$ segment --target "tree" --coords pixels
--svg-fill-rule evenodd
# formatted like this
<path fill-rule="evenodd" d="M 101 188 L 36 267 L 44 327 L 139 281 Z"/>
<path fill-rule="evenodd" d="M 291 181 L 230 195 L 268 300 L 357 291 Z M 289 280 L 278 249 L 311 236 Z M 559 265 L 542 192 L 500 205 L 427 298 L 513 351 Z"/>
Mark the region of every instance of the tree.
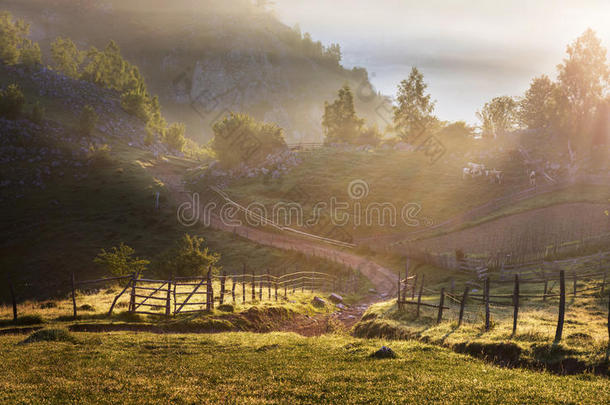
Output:
<path fill-rule="evenodd" d="M 77 48 L 73 41 L 67 38 L 58 37 L 51 45 L 51 56 L 56 70 L 67 76 L 75 79 L 79 78 L 81 74 L 80 72 L 81 66 L 84 60 L 84 53 Z"/>
<path fill-rule="evenodd" d="M 502 135 L 514 128 L 516 123 L 517 103 L 512 97 L 504 96 L 494 98 L 485 104 L 482 110 L 476 113 L 477 118 L 482 122 L 483 137 L 491 137 L 495 138 L 499 135 Z"/>
<path fill-rule="evenodd" d="M 140 273 L 145 271 L 150 262 L 147 260 L 134 257 L 135 251 L 134 249 L 122 243 L 117 247 L 113 247 L 108 251 L 102 249 L 100 253 L 95 257 L 94 262 L 104 267 L 108 273 L 118 277 L 127 275 L 133 273 Z"/>
<path fill-rule="evenodd" d="M 79 121 L 79 132 L 82 134 L 80 135 L 89 137 L 97 124 L 99 118 L 93 107 L 87 104 L 83 109 L 80 116 Z"/>
<path fill-rule="evenodd" d="M 334 43 L 332 44 L 326 48 L 325 53 L 329 58 L 338 64 L 341 62 L 342 58 L 342 53 L 341 48 L 339 44 Z"/>
<path fill-rule="evenodd" d="M 205 240 L 202 238 L 185 234 L 182 238 L 177 241 L 175 245 L 160 255 L 156 264 L 156 272 L 161 276 L 167 277 L 178 276 L 202 276 L 209 266 L 214 266 L 220 258 L 220 254 L 211 252 L 205 244 Z"/>
<path fill-rule="evenodd" d="M 609 69 L 606 60 L 606 49 L 602 46 L 601 41 L 592 29 L 588 29 L 571 44 L 566 47 L 568 56 L 558 67 L 559 74 L 558 78 L 561 89 L 567 99 L 573 124 L 572 132 L 578 132 L 584 130 L 587 123 L 592 121 L 597 106 L 603 98 L 604 94 L 608 87 Z"/>
<path fill-rule="evenodd" d="M 29 34 L 30 26 L 20 19 L 14 20 L 12 14 L 6 11 L 0 11 L 0 60 L 5 64 L 10 65 L 14 65 L 18 63 L 20 59 L 20 49 L 25 38 Z"/>
<path fill-rule="evenodd" d="M 37 43 L 32 41 L 28 39 L 25 39 L 20 50 L 20 62 L 29 68 L 33 68 L 38 66 L 42 64 L 42 55 L 40 47 Z"/>
<path fill-rule="evenodd" d="M 229 168 L 234 167 L 242 163 L 255 164 L 261 161 L 268 155 L 287 148 L 283 129 L 276 124 L 257 121 L 247 114 L 231 113 L 213 125 L 214 137 L 211 143 L 211 148 L 222 166 Z"/>
<path fill-rule="evenodd" d="M 22 92 L 18 86 L 14 84 L 10 84 L 6 89 L 0 90 L 0 115 L 10 120 L 16 120 L 21 116 L 25 102 L 25 98 Z"/>
<path fill-rule="evenodd" d="M 164 142 L 171 148 L 177 151 L 181 152 L 183 149 L 186 142 L 185 135 L 185 125 L 181 123 L 174 123 L 165 131 Z"/>
<path fill-rule="evenodd" d="M 338 92 L 338 98 L 331 104 L 325 102 L 322 122 L 325 138 L 325 143 L 354 143 L 360 135 L 364 120 L 360 118 L 356 115 L 354 104 L 353 95 L 347 83 Z"/>
<path fill-rule="evenodd" d="M 548 76 L 544 75 L 533 79 L 523 98 L 519 101 L 518 110 L 518 120 L 521 125 L 530 129 L 535 129 L 546 128 L 556 121 L 559 113 L 559 89 L 558 85 L 550 80 Z"/>
<path fill-rule="evenodd" d="M 435 119 L 432 114 L 436 103 L 432 101 L 430 94 L 426 94 L 427 85 L 423 79 L 423 74 L 415 67 L 413 67 L 408 79 L 402 81 L 398 88 L 397 105 L 394 109 L 393 119 L 395 128 L 398 132 L 400 137 L 408 141 L 413 140 L 423 133 L 426 132 Z"/>

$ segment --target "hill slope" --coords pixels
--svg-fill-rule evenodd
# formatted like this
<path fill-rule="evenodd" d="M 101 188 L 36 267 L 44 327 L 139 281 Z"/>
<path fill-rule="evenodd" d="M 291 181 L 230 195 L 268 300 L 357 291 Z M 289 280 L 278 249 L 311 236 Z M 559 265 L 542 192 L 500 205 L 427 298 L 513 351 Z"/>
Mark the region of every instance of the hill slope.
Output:
<path fill-rule="evenodd" d="M 192 137 L 200 141 L 210 139 L 210 125 L 229 110 L 248 112 L 260 119 L 276 122 L 286 130 L 289 141 L 321 140 L 321 120 L 324 101 L 333 99 L 337 90 L 348 81 L 356 91 L 356 106 L 358 113 L 383 128 L 387 124 L 376 111 L 385 99 L 376 94 L 364 69 L 347 70 L 340 65 L 335 54 L 331 53 L 320 44 L 281 23 L 271 14 L 245 0 L 231 2 L 180 0 L 169 3 L 161 0 L 110 0 L 90 2 L 27 0 L 3 0 L 2 7 L 32 23 L 34 39 L 40 42 L 44 51 L 57 36 L 71 37 L 82 49 L 93 45 L 102 49 L 111 38 L 117 41 L 127 59 L 139 66 L 152 92 L 159 95 L 164 112 L 171 120 L 185 122 Z"/>

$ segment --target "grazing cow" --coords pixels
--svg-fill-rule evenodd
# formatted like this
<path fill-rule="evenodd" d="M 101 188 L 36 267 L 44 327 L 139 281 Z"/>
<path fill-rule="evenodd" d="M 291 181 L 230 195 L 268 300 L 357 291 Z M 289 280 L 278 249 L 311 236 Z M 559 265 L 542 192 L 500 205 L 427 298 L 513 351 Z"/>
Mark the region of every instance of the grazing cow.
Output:
<path fill-rule="evenodd" d="M 468 177 L 472 177 L 471 169 L 466 167 L 467 168 L 463 168 L 463 179 L 466 179 Z"/>
<path fill-rule="evenodd" d="M 530 185 L 535 186 L 536 186 L 536 172 L 532 170 L 530 173 L 529 177 L 530 181 Z"/>
<path fill-rule="evenodd" d="M 504 175 L 503 171 L 499 171 L 494 169 L 490 172 L 491 177 L 491 181 L 498 184 L 502 184 L 503 177 Z"/>

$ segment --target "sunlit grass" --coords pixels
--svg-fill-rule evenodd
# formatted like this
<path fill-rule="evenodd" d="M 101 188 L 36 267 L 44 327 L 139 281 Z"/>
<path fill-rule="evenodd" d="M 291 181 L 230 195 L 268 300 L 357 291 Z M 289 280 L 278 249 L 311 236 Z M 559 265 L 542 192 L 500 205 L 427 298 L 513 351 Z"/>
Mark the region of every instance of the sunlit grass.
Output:
<path fill-rule="evenodd" d="M 73 333 L 77 343 L 45 342 L 17 345 L 24 337 L 0 336 L 0 353 L 5 369 L 0 385 L 0 402 L 63 403 L 78 399 L 79 403 L 402 403 L 604 403 L 610 400 L 606 379 L 589 375 L 565 377 L 517 369 L 502 369 L 464 355 L 422 343 L 358 339 L 337 335 L 307 338 L 285 333 L 258 334 L 244 333 L 226 333 L 211 335 L 165 335 L 110 333 L 98 335 Z M 369 355 L 383 344 L 389 344 L 399 357 L 388 360 L 374 360 Z"/>

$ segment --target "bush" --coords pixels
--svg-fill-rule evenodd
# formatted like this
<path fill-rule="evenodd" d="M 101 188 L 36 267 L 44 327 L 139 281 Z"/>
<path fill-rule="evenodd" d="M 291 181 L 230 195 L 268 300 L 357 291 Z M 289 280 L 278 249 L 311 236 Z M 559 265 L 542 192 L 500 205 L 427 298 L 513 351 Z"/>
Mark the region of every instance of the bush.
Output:
<path fill-rule="evenodd" d="M 185 234 L 182 238 L 177 241 L 175 245 L 163 253 L 158 259 L 156 265 L 156 271 L 158 275 L 162 277 L 177 276 L 201 276 L 209 267 L 214 265 L 220 258 L 220 254 L 211 252 L 204 244 L 205 240 L 202 238 Z"/>
<path fill-rule="evenodd" d="M 0 326 L 14 325 L 15 326 L 25 326 L 36 325 L 44 323 L 43 318 L 39 315 L 23 315 L 25 316 L 20 316 L 15 320 L 12 319 L 8 320 L 4 320 L 0 321 Z"/>
<path fill-rule="evenodd" d="M 22 92 L 17 85 L 11 84 L 5 89 L 0 91 L 0 116 L 4 117 L 10 120 L 16 120 L 21 116 L 24 104 L 25 104 L 25 98 Z"/>
<path fill-rule="evenodd" d="M 184 136 L 185 132 L 185 128 L 184 124 L 180 123 L 174 123 L 165 131 L 164 140 L 165 144 L 172 149 L 178 151 L 182 151 L 186 142 L 186 140 Z"/>
<path fill-rule="evenodd" d="M 136 272 L 141 272 L 145 271 L 150 261 L 134 257 L 135 251 L 134 249 L 122 243 L 118 247 L 114 247 L 107 251 L 106 252 L 103 248 L 94 260 L 94 262 L 102 266 L 111 274 L 115 276 L 124 276 Z"/>
<path fill-rule="evenodd" d="M 18 63 L 20 59 L 20 47 L 24 40 L 24 37 L 29 34 L 29 25 L 22 20 L 14 20 L 11 13 L 4 11 L 0 11 L 0 60 L 5 64 L 10 65 L 14 65 Z"/>
<path fill-rule="evenodd" d="M 283 129 L 272 123 L 258 122 L 247 114 L 229 113 L 231 114 L 213 125 L 214 137 L 211 146 L 222 166 L 229 168 L 234 167 L 242 163 L 255 164 L 261 161 L 269 154 L 286 148 Z"/>
<path fill-rule="evenodd" d="M 58 37 L 51 45 L 51 54 L 56 70 L 69 77 L 76 79 L 80 78 L 80 67 L 84 59 L 84 53 L 79 50 L 71 39 Z"/>
<path fill-rule="evenodd" d="M 23 43 L 22 47 L 20 51 L 20 62 L 29 68 L 33 68 L 42 65 L 42 55 L 40 47 L 37 43 L 30 40 L 26 38 Z"/>
<path fill-rule="evenodd" d="M 82 134 L 80 135 L 89 137 L 97 124 L 99 117 L 92 106 L 86 105 L 83 109 L 80 116 L 79 121 L 79 132 Z"/>
<path fill-rule="evenodd" d="M 43 329 L 33 333 L 26 339 L 19 344 L 28 344 L 30 343 L 47 341 L 52 342 L 65 342 L 76 343 L 76 338 L 70 334 L 67 330 L 61 329 Z"/>
<path fill-rule="evenodd" d="M 144 91 L 138 90 L 129 90 L 121 95 L 121 104 L 123 108 L 126 112 L 139 118 L 146 122 L 148 121 L 149 117 L 149 104 L 148 95 Z"/>

